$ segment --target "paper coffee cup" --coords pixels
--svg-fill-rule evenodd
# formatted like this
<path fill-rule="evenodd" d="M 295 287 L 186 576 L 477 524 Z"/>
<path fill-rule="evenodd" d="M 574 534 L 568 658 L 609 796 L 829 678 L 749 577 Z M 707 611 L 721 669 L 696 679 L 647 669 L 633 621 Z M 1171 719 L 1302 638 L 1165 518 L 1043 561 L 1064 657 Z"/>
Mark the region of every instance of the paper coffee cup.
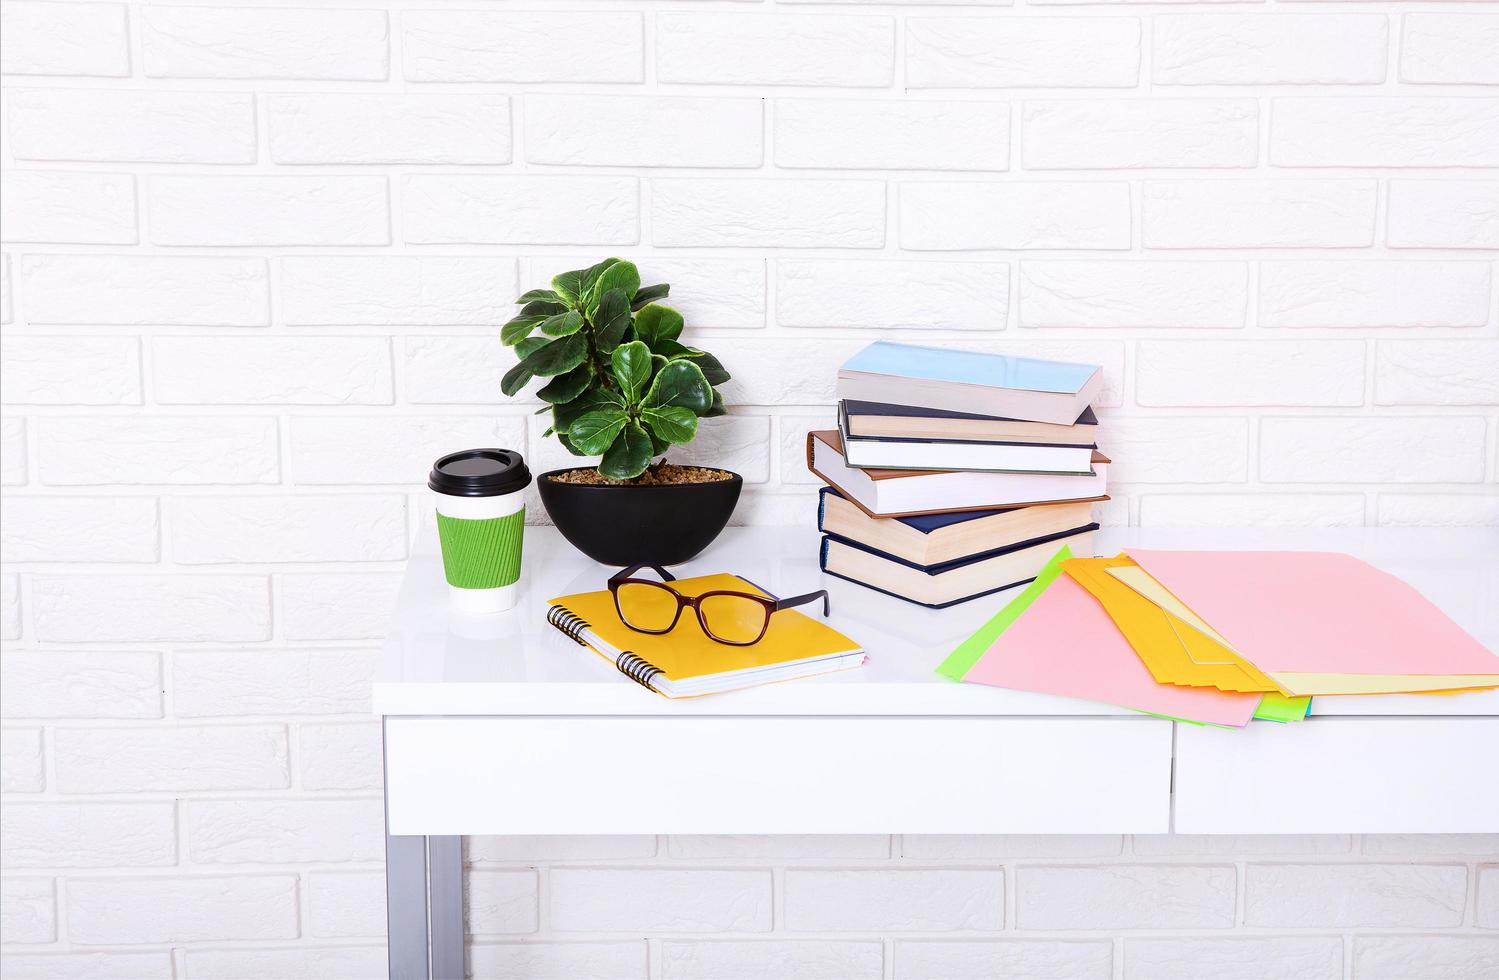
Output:
<path fill-rule="evenodd" d="M 434 465 L 427 484 L 435 495 L 436 516 L 444 568 L 453 607 L 465 613 L 498 613 L 512 608 L 517 600 L 524 530 L 524 488 L 531 483 L 531 474 L 520 454 L 510 450 L 490 448 L 461 451 L 443 456 Z"/>

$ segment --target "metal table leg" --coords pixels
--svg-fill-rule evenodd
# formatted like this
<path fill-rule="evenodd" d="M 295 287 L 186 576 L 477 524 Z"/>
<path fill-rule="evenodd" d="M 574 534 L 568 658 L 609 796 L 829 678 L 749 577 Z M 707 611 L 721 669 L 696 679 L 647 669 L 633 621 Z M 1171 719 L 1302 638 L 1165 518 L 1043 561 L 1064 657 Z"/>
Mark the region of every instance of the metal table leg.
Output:
<path fill-rule="evenodd" d="M 386 865 L 388 941 L 388 966 L 390 980 L 430 980 L 427 898 L 427 838 L 423 836 L 394 836 L 386 835 Z"/>
<path fill-rule="evenodd" d="M 389 779 L 385 779 L 387 820 L 386 857 L 388 970 L 391 980 L 465 980 L 465 938 L 462 850 L 461 836 L 390 835 L 389 830 Z"/>
<path fill-rule="evenodd" d="M 458 836 L 429 836 L 427 840 L 428 896 L 430 915 L 430 961 L 433 980 L 465 980 L 462 838 Z"/>

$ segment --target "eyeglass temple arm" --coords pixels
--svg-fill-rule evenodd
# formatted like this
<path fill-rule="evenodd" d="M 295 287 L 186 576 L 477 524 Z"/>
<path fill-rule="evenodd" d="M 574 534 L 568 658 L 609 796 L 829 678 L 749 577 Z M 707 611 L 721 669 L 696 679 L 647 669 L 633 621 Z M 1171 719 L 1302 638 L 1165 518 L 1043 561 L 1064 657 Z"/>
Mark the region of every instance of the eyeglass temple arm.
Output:
<path fill-rule="evenodd" d="M 654 571 L 666 582 L 674 581 L 676 577 L 660 565 L 642 563 L 630 566 L 612 575 L 610 581 L 612 582 L 628 578 L 632 576 L 641 569 L 649 569 Z"/>
<path fill-rule="evenodd" d="M 829 596 L 827 590 L 817 590 L 803 595 L 777 600 L 775 606 L 776 611 L 812 602 L 821 597 L 823 607 L 822 614 L 825 618 L 830 613 Z"/>

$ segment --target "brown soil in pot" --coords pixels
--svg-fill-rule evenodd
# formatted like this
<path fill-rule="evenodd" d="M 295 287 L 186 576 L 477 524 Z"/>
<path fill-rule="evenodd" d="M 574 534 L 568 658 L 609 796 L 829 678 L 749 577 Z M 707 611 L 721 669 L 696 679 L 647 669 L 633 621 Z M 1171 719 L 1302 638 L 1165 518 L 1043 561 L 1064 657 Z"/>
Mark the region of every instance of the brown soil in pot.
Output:
<path fill-rule="evenodd" d="M 704 467 L 663 463 L 649 468 L 639 476 L 628 480 L 616 480 L 604 477 L 595 469 L 576 469 L 548 477 L 555 482 L 588 485 L 645 486 L 695 484 L 719 482 L 731 479 L 732 475 L 726 471 Z"/>

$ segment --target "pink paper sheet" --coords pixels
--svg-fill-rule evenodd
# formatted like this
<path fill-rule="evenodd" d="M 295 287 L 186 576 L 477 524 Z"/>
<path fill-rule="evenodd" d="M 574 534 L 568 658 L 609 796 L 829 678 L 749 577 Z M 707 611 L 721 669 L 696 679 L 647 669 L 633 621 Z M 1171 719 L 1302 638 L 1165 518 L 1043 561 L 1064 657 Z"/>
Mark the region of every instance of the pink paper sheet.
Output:
<path fill-rule="evenodd" d="M 968 682 L 1098 701 L 1163 715 L 1221 725 L 1241 727 L 1250 721 L 1261 697 L 1257 694 L 1234 694 L 1211 689 L 1158 684 L 1097 601 L 1074 580 L 1063 574 L 1002 634 L 963 679 Z"/>
<path fill-rule="evenodd" d="M 1261 671 L 1360 674 L 1499 674 L 1499 659 L 1407 583 L 1348 554 L 1315 552 L 1197 552 L 1128 549 L 1128 555 L 1224 637 Z"/>

